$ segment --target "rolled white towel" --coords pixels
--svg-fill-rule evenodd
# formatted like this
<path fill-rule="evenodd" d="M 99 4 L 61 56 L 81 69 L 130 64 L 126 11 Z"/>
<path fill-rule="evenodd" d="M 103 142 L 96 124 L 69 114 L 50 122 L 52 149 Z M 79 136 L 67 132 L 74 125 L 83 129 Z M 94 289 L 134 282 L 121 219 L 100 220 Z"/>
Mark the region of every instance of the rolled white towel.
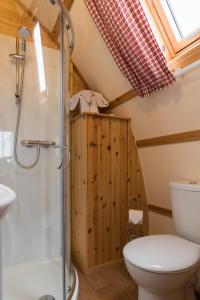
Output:
<path fill-rule="evenodd" d="M 138 224 L 142 224 L 143 222 L 143 211 L 141 210 L 129 210 L 129 223 L 136 224 L 134 225 Z"/>

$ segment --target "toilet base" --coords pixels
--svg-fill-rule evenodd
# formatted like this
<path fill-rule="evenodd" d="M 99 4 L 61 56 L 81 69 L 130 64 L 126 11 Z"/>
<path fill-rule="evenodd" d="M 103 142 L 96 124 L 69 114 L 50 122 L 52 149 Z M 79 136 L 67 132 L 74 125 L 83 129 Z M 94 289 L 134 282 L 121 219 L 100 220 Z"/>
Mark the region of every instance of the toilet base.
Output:
<path fill-rule="evenodd" d="M 186 290 L 177 291 L 172 294 L 171 293 L 166 295 L 160 294 L 155 294 L 142 288 L 143 287 L 139 287 L 138 300 L 170 300 L 196 300 L 195 294 L 194 293 L 193 288 L 189 288 Z"/>

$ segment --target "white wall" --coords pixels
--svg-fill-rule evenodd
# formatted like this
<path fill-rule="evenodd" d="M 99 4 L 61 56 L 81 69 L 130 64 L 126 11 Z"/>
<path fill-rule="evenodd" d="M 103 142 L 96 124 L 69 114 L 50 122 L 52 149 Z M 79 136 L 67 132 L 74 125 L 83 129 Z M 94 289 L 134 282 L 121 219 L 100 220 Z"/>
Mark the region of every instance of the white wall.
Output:
<path fill-rule="evenodd" d="M 200 69 L 192 71 L 183 77 L 177 79 L 177 83 L 173 86 L 144 99 L 137 97 L 120 106 L 113 110 L 114 114 L 131 118 L 131 126 L 137 140 L 192 130 L 200 129 Z M 200 141 L 193 142 L 144 148 L 140 149 L 140 155 L 146 190 L 148 203 L 167 208 L 171 208 L 169 182 L 173 180 L 184 178 L 195 179 L 200 179 Z M 168 227 L 169 232 L 173 232 L 173 225 L 169 218 L 159 217 L 151 213 L 150 216 L 150 231 L 154 233 L 166 232 Z"/>
<path fill-rule="evenodd" d="M 13 148 L 14 132 L 17 115 L 17 107 L 15 103 L 15 63 L 12 63 L 9 54 L 15 52 L 15 39 L 4 35 L 0 35 L 0 45 L 2 45 L 0 51 L 0 124 L 0 183 L 7 185 L 13 189 L 17 195 L 16 201 L 6 216 L 2 223 L 3 264 L 10 264 L 30 260 L 39 260 L 60 255 L 60 238 L 61 234 L 60 219 L 59 176 L 59 172 L 57 168 L 59 161 L 53 149 L 46 150 L 42 149 L 39 163 L 33 170 L 24 170 L 17 166 L 13 157 Z M 47 88 L 47 92 L 42 94 L 39 90 L 37 71 L 34 53 L 34 47 L 32 43 L 28 43 L 25 72 L 24 90 L 20 124 L 19 133 L 19 142 L 23 139 L 36 139 L 58 141 L 59 123 L 58 119 L 59 109 L 60 82 L 59 78 L 60 70 L 60 55 L 58 51 L 47 48 L 43 48 L 44 59 Z M 18 147 L 20 160 L 25 164 L 33 162 L 35 158 L 35 149 L 24 149 L 19 143 Z"/>
<path fill-rule="evenodd" d="M 200 129 L 200 68 L 178 79 L 175 85 L 160 92 L 144 99 L 137 97 L 113 110 L 118 115 L 128 117 L 132 120 L 131 125 L 134 133 L 137 140 L 175 133 L 189 130 Z M 85 6 L 83 0 L 75 0 L 71 13 L 72 19 L 74 24 L 76 37 L 76 45 L 73 60 L 87 81 L 91 88 L 102 93 L 111 101 L 131 88 L 126 79 L 122 76 L 100 34 Z M 172 207 L 170 203 L 169 181 L 179 178 L 200 178 L 200 142 L 191 142 L 182 144 L 154 147 L 140 150 L 140 154 L 146 189 L 148 202 L 152 204 L 168 208 Z M 173 224 L 171 219 L 159 216 L 152 213 L 150 215 L 150 230 L 152 233 L 167 232 L 174 232 Z"/>

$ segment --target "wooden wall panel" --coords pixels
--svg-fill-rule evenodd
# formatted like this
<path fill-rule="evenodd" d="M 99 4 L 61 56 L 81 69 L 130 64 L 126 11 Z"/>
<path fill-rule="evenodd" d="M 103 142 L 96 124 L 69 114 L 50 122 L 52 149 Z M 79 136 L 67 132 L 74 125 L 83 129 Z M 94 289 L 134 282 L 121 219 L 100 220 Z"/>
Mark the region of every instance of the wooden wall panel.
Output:
<path fill-rule="evenodd" d="M 75 260 L 83 270 L 87 268 L 86 262 L 87 262 L 86 228 L 86 222 L 87 184 L 87 176 L 86 172 L 87 168 L 86 163 L 87 149 L 87 145 L 85 141 L 87 133 L 86 122 L 82 122 L 82 119 L 77 119 L 72 125 L 72 130 L 71 134 L 77 138 L 72 140 L 71 147 L 71 158 L 72 162 L 71 175 L 71 196 L 72 200 L 71 204 L 72 224 L 72 250 L 73 256 Z"/>
<path fill-rule="evenodd" d="M 72 227 L 76 227 L 72 229 L 72 248 L 73 256 L 76 261 L 85 272 L 95 267 L 122 258 L 122 249 L 127 241 L 128 194 L 128 179 L 128 173 L 127 169 L 128 161 L 127 157 L 128 153 L 128 120 L 107 117 L 102 117 L 102 115 L 83 114 L 72 121 L 72 205 Z M 79 178 L 81 170 L 79 164 L 83 164 L 84 159 L 87 181 L 87 189 L 84 196 L 85 202 L 82 201 L 83 193 L 78 185 L 84 185 Z M 87 127 L 84 142 L 87 148 L 87 154 L 83 157 L 80 151 L 80 145 L 77 139 L 84 139 L 80 135 L 78 127 L 83 127 L 83 123 Z M 84 254 L 77 239 L 85 233 L 86 244 L 82 243 L 86 249 Z M 80 216 L 79 210 L 86 212 Z M 83 226 L 79 227 L 80 221 Z M 86 261 L 84 265 L 82 261 Z"/>
<path fill-rule="evenodd" d="M 98 248 L 97 234 L 98 228 L 98 210 L 97 212 L 98 204 L 98 186 L 97 182 L 98 170 L 97 158 L 98 156 L 98 149 L 97 138 L 98 140 L 97 132 L 98 128 L 97 123 L 97 118 L 86 118 L 87 126 L 87 140 L 85 141 L 87 144 L 87 177 L 88 181 L 87 188 L 87 201 L 86 205 L 87 213 L 87 230 L 88 238 L 87 236 L 88 248 L 88 252 L 87 256 L 88 268 L 90 268 L 95 265 L 97 255 L 96 255 Z"/>
<path fill-rule="evenodd" d="M 111 250 L 111 255 L 115 260 L 121 258 L 121 238 L 120 240 L 121 232 L 120 234 L 121 228 L 121 201 L 122 199 L 120 193 L 120 169 L 121 157 L 122 157 L 120 149 L 120 143 L 121 145 L 120 136 L 120 125 L 121 125 L 119 121 L 113 120 L 111 123 L 110 133 L 111 137 L 110 158 L 111 168 L 110 166 L 111 173 L 110 183 L 111 191 L 111 226 L 112 230 L 110 238 Z"/>
<path fill-rule="evenodd" d="M 122 121 L 120 123 L 120 172 L 119 176 L 120 180 L 120 202 L 121 218 L 120 223 L 121 233 L 120 238 L 121 236 L 121 245 L 120 249 L 122 249 L 127 242 L 127 231 L 128 225 L 127 227 L 128 221 L 128 189 L 128 129 L 129 121 L 126 122 Z M 116 155 L 118 155 L 117 152 Z"/>
<path fill-rule="evenodd" d="M 87 200 L 88 198 L 88 242 L 90 251 L 88 255 L 89 269 L 97 265 L 100 265 L 118 259 L 122 256 L 122 249 L 126 242 L 127 232 L 127 156 L 127 121 L 122 121 L 114 119 L 90 116 L 88 120 L 88 193 Z"/>
<path fill-rule="evenodd" d="M 88 85 L 78 70 L 72 62 L 71 61 L 70 72 L 70 95 L 71 97 L 76 94 L 82 90 L 85 90 L 90 89 Z"/>
<path fill-rule="evenodd" d="M 147 211 L 145 190 L 144 185 L 139 158 L 134 138 L 131 132 L 128 119 L 113 117 L 107 115 L 84 113 L 75 118 L 72 122 L 72 250 L 74 259 L 82 269 L 86 272 L 96 267 L 122 258 L 122 250 L 128 239 L 128 203 L 130 203 L 130 207 L 140 209 Z M 136 234 L 141 235 L 147 232 L 147 227 L 143 226 L 140 230 L 136 227 Z M 145 215 L 146 224 L 149 225 Z M 82 152 L 84 148 L 84 155 Z"/>
<path fill-rule="evenodd" d="M 101 157 L 100 172 L 99 176 L 101 177 L 101 186 L 99 187 L 100 191 L 99 195 L 100 197 L 102 214 L 102 223 L 98 225 L 102 226 L 102 236 L 103 240 L 102 247 L 102 263 L 108 262 L 110 260 L 109 245 L 111 232 L 110 213 L 110 208 L 111 186 L 111 181 L 110 158 L 110 126 L 111 124 L 109 119 L 101 119 L 101 154 L 100 152 Z"/>

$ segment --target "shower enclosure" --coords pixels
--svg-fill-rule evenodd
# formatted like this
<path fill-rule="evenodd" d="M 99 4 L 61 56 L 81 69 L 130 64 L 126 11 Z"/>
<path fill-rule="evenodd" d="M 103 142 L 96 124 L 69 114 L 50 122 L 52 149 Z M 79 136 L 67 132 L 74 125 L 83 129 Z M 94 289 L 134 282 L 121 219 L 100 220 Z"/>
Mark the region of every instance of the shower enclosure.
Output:
<path fill-rule="evenodd" d="M 69 172 L 70 160 L 68 100 L 68 89 L 70 54 L 73 50 L 73 31 L 69 15 L 61 0 L 9 0 L 0 2 L 0 66 L 0 183 L 7 185 L 15 191 L 17 196 L 16 200 L 1 223 L 1 264 L 2 278 L 0 300 L 55 300 L 77 299 L 77 274 L 71 263 L 70 234 L 70 185 Z"/>

